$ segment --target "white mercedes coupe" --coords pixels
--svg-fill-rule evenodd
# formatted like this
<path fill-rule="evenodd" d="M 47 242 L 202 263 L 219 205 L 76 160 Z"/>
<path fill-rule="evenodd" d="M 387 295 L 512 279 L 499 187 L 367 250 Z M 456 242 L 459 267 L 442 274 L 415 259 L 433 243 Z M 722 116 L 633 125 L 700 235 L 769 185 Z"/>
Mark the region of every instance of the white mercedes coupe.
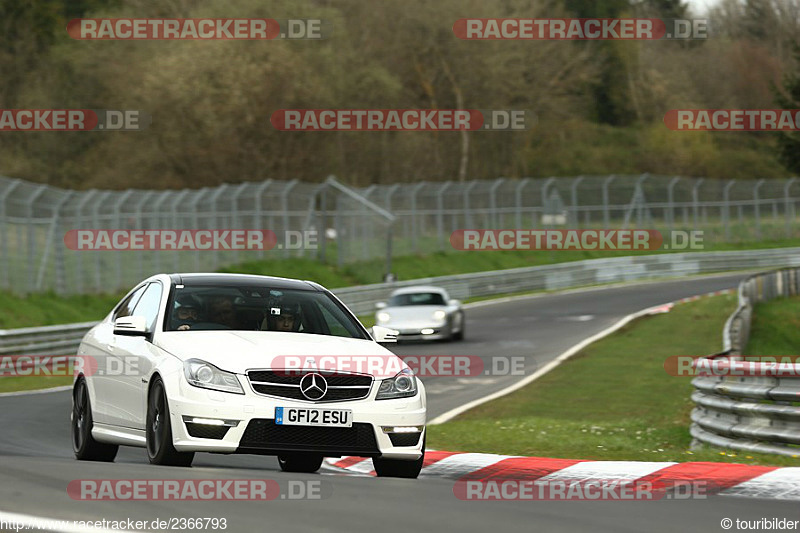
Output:
<path fill-rule="evenodd" d="M 425 451 L 426 398 L 424 386 L 402 360 L 379 343 L 394 342 L 396 331 L 376 325 L 371 335 L 344 304 L 324 287 L 312 282 L 273 277 L 233 274 L 157 274 L 140 283 L 81 341 L 78 357 L 88 362 L 74 380 L 71 420 L 73 450 L 78 460 L 114 461 L 119 445 L 144 447 L 152 464 L 190 466 L 196 452 L 276 455 L 284 472 L 313 472 L 319 470 L 324 457 L 357 456 L 372 458 L 377 476 L 416 478 L 421 470 Z M 313 363 L 314 359 L 374 358 L 367 371 L 322 369 Z M 298 366 L 285 364 L 289 360 L 305 362 Z M 391 363 L 392 374 L 386 374 L 387 361 Z"/>

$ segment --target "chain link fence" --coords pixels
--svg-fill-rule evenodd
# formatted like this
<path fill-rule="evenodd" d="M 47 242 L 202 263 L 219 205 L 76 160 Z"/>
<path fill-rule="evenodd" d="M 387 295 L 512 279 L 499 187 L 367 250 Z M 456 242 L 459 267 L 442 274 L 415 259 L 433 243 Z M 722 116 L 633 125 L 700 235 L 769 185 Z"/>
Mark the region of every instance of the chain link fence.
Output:
<path fill-rule="evenodd" d="M 192 190 L 160 191 L 137 190 L 107 191 L 102 190 L 72 191 L 0 177 L 0 287 L 20 293 L 50 291 L 62 293 L 108 292 L 124 288 L 154 273 L 166 271 L 212 271 L 226 265 L 269 258 L 312 257 L 339 264 L 385 258 L 389 272 L 391 256 L 450 251 L 449 235 L 457 229 L 564 228 L 640 228 L 664 230 L 703 230 L 705 243 L 751 241 L 799 237 L 796 209 L 800 196 L 800 183 L 796 180 L 721 181 L 644 174 L 636 176 L 582 176 L 571 178 L 535 178 L 410 183 L 351 188 L 330 177 L 323 183 L 268 180 Z M 316 247 L 284 248 L 265 251 L 226 250 L 188 251 L 75 251 L 64 245 L 66 231 L 79 230 L 184 230 L 270 229 L 277 234 L 279 243 L 287 231 L 315 231 L 318 235 Z"/>

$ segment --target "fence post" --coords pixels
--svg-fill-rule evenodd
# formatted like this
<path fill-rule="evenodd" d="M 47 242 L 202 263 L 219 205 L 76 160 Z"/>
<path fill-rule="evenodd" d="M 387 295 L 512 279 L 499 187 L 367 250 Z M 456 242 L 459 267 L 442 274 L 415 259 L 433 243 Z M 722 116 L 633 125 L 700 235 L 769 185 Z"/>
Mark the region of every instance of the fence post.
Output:
<path fill-rule="evenodd" d="M 791 237 L 791 224 L 794 219 L 794 203 L 790 199 L 789 193 L 791 185 L 798 179 L 792 176 L 787 182 L 784 187 L 785 215 L 785 235 L 787 239 Z"/>
<path fill-rule="evenodd" d="M 730 241 L 730 203 L 729 192 L 731 188 L 735 185 L 736 181 L 735 179 L 728 181 L 723 190 L 724 214 L 723 218 L 725 239 L 726 241 Z"/>
<path fill-rule="evenodd" d="M 35 262 L 36 241 L 35 236 L 35 226 L 32 222 L 34 215 L 33 209 L 36 199 L 49 188 L 45 185 L 39 185 L 34 191 L 26 200 L 25 203 L 28 208 L 28 216 L 30 220 L 28 224 L 27 240 L 28 258 L 28 292 L 33 292 L 35 289 L 35 270 L 33 266 Z"/>
<path fill-rule="evenodd" d="M 437 231 L 440 251 L 445 251 L 444 236 L 444 208 L 443 195 L 444 191 L 452 185 L 452 181 L 447 180 L 437 191 Z"/>
<path fill-rule="evenodd" d="M 572 182 L 571 187 L 571 206 L 572 222 L 576 228 L 579 227 L 580 222 L 578 212 L 578 205 L 577 188 L 580 183 L 584 180 L 584 176 L 579 176 Z"/>
<path fill-rule="evenodd" d="M 667 189 L 668 195 L 668 202 L 669 216 L 668 218 L 670 230 L 674 232 L 674 186 L 683 178 L 679 177 L 673 177 L 669 184 Z"/>
<path fill-rule="evenodd" d="M 36 284 L 36 290 L 41 291 L 43 287 L 45 270 L 49 257 L 51 248 L 55 247 L 59 251 L 63 245 L 63 237 L 54 242 L 57 227 L 61 209 L 65 202 L 73 195 L 73 191 L 67 191 L 52 209 L 53 213 L 51 224 L 46 236 L 45 241 L 46 248 L 44 249 L 38 272 Z M 61 293 L 60 288 L 63 287 L 63 279 L 59 279 L 58 265 L 54 260 L 54 270 L 57 280 L 56 284 L 59 288 L 59 293 Z M 33 265 L 28 265 L 31 270 Z"/>
<path fill-rule="evenodd" d="M 176 195 L 170 207 L 171 210 L 173 230 L 184 229 L 183 227 L 179 228 L 179 226 L 183 226 L 179 222 L 179 215 L 183 200 L 188 195 L 190 191 L 189 189 L 185 189 Z M 182 271 L 180 259 L 183 257 L 182 251 L 175 250 L 174 256 L 173 267 L 174 271 Z"/>
<path fill-rule="evenodd" d="M 118 195 L 118 198 L 113 207 L 113 211 L 116 215 L 116 222 L 117 228 L 114 229 L 123 230 L 122 217 L 122 207 L 127 199 L 128 199 L 133 192 L 134 191 L 130 189 Z M 123 279 L 122 272 L 122 260 L 123 252 L 118 250 L 113 252 L 115 256 L 116 284 L 115 286 L 119 287 L 123 285 L 122 280 Z"/>
<path fill-rule="evenodd" d="M 8 232 L 9 224 L 7 218 L 7 214 L 6 203 L 8 198 L 15 188 L 22 183 L 18 180 L 13 180 L 9 186 L 5 188 L 0 196 L 0 222 L 3 226 L 3 230 L 0 234 L 0 258 L 2 258 L 3 264 L 4 288 L 11 289 L 10 270 L 11 272 L 10 258 L 8 250 Z"/>
<path fill-rule="evenodd" d="M 765 180 L 761 178 L 755 185 L 753 189 L 754 206 L 755 218 L 756 238 L 759 239 L 761 238 L 761 227 L 760 212 L 759 189 L 763 184 Z"/>
<path fill-rule="evenodd" d="M 110 191 L 104 191 L 95 201 L 92 207 L 92 217 L 94 229 L 99 229 L 101 225 L 99 211 L 106 199 L 113 193 Z M 93 252 L 94 261 L 95 285 L 95 290 L 100 292 L 104 287 L 102 281 L 102 272 L 103 268 L 102 261 L 103 257 L 101 253 Z"/>
<path fill-rule="evenodd" d="M 473 228 L 473 219 L 472 212 L 470 208 L 470 193 L 473 188 L 479 183 L 478 180 L 471 180 L 466 186 L 463 192 L 464 212 L 465 228 L 463 229 Z"/>
<path fill-rule="evenodd" d="M 507 180 L 504 178 L 497 178 L 493 184 L 490 188 L 489 193 L 490 198 L 491 220 L 491 224 L 493 229 L 498 229 L 498 218 L 496 198 L 496 192 L 499 186 L 500 186 Z"/>
<path fill-rule="evenodd" d="M 263 229 L 264 223 L 263 197 L 264 193 L 270 186 L 273 180 L 271 179 L 267 179 L 256 189 L 255 196 L 255 202 L 256 220 L 258 220 L 259 229 Z M 263 259 L 266 255 L 266 250 L 262 249 L 260 254 Z M 199 229 L 198 227 L 193 229 Z"/>
<path fill-rule="evenodd" d="M 369 223 L 369 212 L 365 205 L 361 204 L 359 212 L 360 224 L 357 226 L 354 221 L 352 225 L 353 229 L 353 238 L 355 238 L 356 232 L 356 227 L 361 227 L 362 236 L 361 240 L 362 256 L 363 261 L 369 259 L 369 245 L 374 242 L 373 224 Z M 370 197 L 377 187 L 375 183 L 363 190 L 363 197 L 369 201 L 372 201 Z M 355 214 L 352 221 L 356 220 Z"/>
<path fill-rule="evenodd" d="M 412 231 L 412 248 L 415 254 L 418 252 L 417 234 L 418 230 L 417 211 L 417 193 L 428 183 L 424 181 L 412 187 L 411 196 L 411 213 L 412 221 L 411 219 Z"/>
<path fill-rule="evenodd" d="M 522 229 L 523 226 L 522 221 L 522 192 L 525 186 L 530 182 L 530 178 L 524 178 L 519 181 L 516 187 L 515 193 L 516 199 L 516 229 Z"/>
<path fill-rule="evenodd" d="M 284 232 L 288 231 L 290 226 L 289 211 L 289 194 L 293 188 L 297 185 L 298 181 L 297 179 L 293 179 L 287 184 L 284 187 L 280 194 L 283 223 L 283 228 Z M 285 241 L 286 234 L 284 237 L 284 257 L 290 257 L 290 251 Z M 269 183 L 273 182 L 269 179 Z"/>
<path fill-rule="evenodd" d="M 693 229 L 697 229 L 698 223 L 699 196 L 699 188 L 705 180 L 704 178 L 699 178 L 695 183 L 692 190 L 693 210 Z"/>
<path fill-rule="evenodd" d="M 603 212 L 604 228 L 608 229 L 610 225 L 609 198 L 608 187 L 612 181 L 616 178 L 616 175 L 612 175 L 604 180 L 602 188 Z"/>

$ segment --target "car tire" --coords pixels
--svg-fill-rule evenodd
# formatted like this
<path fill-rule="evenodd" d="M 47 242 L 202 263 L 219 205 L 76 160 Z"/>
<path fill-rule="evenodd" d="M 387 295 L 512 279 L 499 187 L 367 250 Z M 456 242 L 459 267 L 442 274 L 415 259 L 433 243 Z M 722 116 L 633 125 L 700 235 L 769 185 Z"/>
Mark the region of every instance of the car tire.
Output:
<path fill-rule="evenodd" d="M 460 323 L 460 328 L 458 332 L 452 335 L 452 339 L 456 341 L 460 341 L 464 339 L 465 333 L 465 319 L 463 313 L 459 316 L 461 316 Z"/>
<path fill-rule="evenodd" d="M 291 454 L 279 455 L 278 460 L 281 470 L 285 472 L 306 473 L 310 473 L 317 472 L 321 467 L 323 459 L 323 455 L 308 453 Z"/>
<path fill-rule="evenodd" d="M 146 422 L 146 446 L 149 460 L 151 464 L 167 466 L 191 466 L 194 456 L 194 452 L 179 452 L 174 448 L 170 417 L 166 393 L 162 380 L 156 376 L 153 382 L 148 397 L 148 408 Z"/>
<path fill-rule="evenodd" d="M 425 441 L 423 441 L 422 450 L 422 455 L 419 459 L 411 461 L 396 459 L 385 459 L 377 457 L 373 458 L 373 466 L 378 477 L 390 477 L 416 479 L 420 473 L 424 462 L 425 448 Z"/>
<path fill-rule="evenodd" d="M 71 424 L 73 451 L 77 460 L 108 462 L 113 462 L 118 451 L 118 445 L 107 444 L 96 441 L 91 434 L 93 423 L 91 406 L 85 378 L 81 377 L 76 383 L 73 389 L 72 403 Z"/>

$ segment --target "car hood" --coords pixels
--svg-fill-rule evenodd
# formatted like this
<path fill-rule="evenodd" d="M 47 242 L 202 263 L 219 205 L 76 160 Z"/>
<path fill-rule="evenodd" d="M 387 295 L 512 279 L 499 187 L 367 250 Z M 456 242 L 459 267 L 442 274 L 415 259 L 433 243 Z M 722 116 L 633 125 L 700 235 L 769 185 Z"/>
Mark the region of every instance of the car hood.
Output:
<path fill-rule="evenodd" d="M 274 360 L 283 356 L 315 356 L 336 355 L 396 357 L 393 353 L 382 346 L 370 340 L 354 339 L 331 336 L 295 333 L 249 331 L 182 331 L 162 333 L 155 344 L 182 360 L 194 358 L 201 359 L 223 370 L 243 374 L 247 369 L 270 368 Z"/>

